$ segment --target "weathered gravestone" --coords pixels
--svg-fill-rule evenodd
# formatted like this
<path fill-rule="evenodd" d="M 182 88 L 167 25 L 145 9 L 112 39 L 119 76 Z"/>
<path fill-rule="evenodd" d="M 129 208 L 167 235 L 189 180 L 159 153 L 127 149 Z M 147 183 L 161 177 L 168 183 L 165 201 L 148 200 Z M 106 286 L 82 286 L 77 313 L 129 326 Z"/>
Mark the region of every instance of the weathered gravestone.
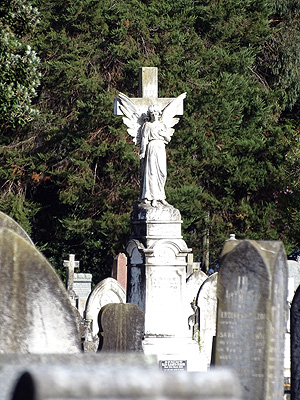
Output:
<path fill-rule="evenodd" d="M 0 334 L 0 353 L 74 353 L 80 351 L 80 341 L 78 329 L 75 322 L 74 312 L 63 284 L 51 266 L 36 248 L 16 233 L 3 227 L 0 231 Z"/>
<path fill-rule="evenodd" d="M 205 357 L 207 365 L 207 369 L 209 369 L 212 361 L 213 345 L 216 334 L 217 310 L 217 287 L 218 273 L 215 273 L 208 277 L 205 281 L 201 286 L 197 298 L 197 305 L 199 309 L 200 318 L 199 319 L 199 343 L 201 350 Z"/>
<path fill-rule="evenodd" d="M 144 334 L 144 326 L 145 318 L 144 313 L 136 304 L 126 304 L 116 303 L 114 304 L 108 304 L 101 309 L 99 316 L 99 323 L 101 338 L 99 347 L 101 351 L 112 352 L 143 352 L 142 341 Z"/>
<path fill-rule="evenodd" d="M 207 278 L 207 276 L 204 272 L 200 270 L 196 270 L 190 274 L 186 281 L 186 291 L 185 289 L 186 297 L 185 303 L 186 309 L 186 319 L 188 319 L 192 312 L 192 305 L 195 301 L 197 297 L 199 290 L 199 289 L 203 283 Z"/>
<path fill-rule="evenodd" d="M 292 260 L 287 260 L 288 270 L 288 305 L 289 309 L 288 316 L 287 329 L 285 341 L 285 357 L 284 370 L 285 388 L 289 391 L 291 384 L 291 363 L 295 361 L 291 361 L 291 340 L 295 341 L 295 337 L 291 338 L 291 333 L 290 329 L 291 321 L 290 323 L 291 309 L 291 305 L 293 301 L 295 293 L 300 283 L 300 266 L 299 262 Z M 295 329 L 293 333 L 295 336 Z M 297 351 L 295 354 L 297 358 Z M 295 321 L 296 325 L 298 323 Z M 294 354 L 295 348 L 293 352 Z"/>
<path fill-rule="evenodd" d="M 291 347 L 291 400 L 300 400 L 300 286 L 299 286 L 294 296 L 291 307 L 290 320 Z"/>
<path fill-rule="evenodd" d="M 244 400 L 282 400 L 284 383 L 283 378 L 284 338 L 286 326 L 287 300 L 287 267 L 285 251 L 282 242 L 238 240 L 228 240 L 225 244 L 221 258 L 221 266 L 218 278 L 218 316 L 217 327 L 216 360 L 217 365 L 230 367 L 235 370 L 241 381 Z"/>
<path fill-rule="evenodd" d="M 92 274 L 88 273 L 74 273 L 74 286 L 73 288 L 75 293 L 78 298 L 78 309 L 81 315 L 82 317 L 86 306 L 87 299 L 91 292 L 92 276 Z"/>
<path fill-rule="evenodd" d="M 0 212 L 0 227 L 2 228 L 6 228 L 11 230 L 33 245 L 33 243 L 31 239 L 25 230 L 15 221 L 10 217 L 4 213 L 2 212 Z"/>
<path fill-rule="evenodd" d="M 292 294 L 293 291 L 293 293 L 291 297 L 293 297 L 293 296 L 300 284 L 300 263 L 296 261 L 292 260 L 288 260 L 287 262 L 288 268 L 288 274 L 289 290 Z"/>
<path fill-rule="evenodd" d="M 126 294 L 124 289 L 119 283 L 119 282 L 112 278 L 106 278 L 97 285 L 93 290 L 89 296 L 86 304 L 86 308 L 84 314 L 85 319 L 91 330 L 93 336 L 97 335 L 99 331 L 98 318 L 99 313 L 102 307 L 110 303 L 126 303 Z"/>
<path fill-rule="evenodd" d="M 159 400 L 163 399 L 170 400 L 241 400 L 239 383 L 234 375 L 228 371 L 212 371 L 205 373 L 164 373 L 152 368 L 146 368 L 140 365 L 116 365 L 86 366 L 80 369 L 78 365 L 68 367 L 61 365 L 35 369 L 31 368 L 21 375 L 10 400 L 44 400 L 85 399 L 94 400 L 104 399 L 108 400 L 127 399 L 143 400 L 148 399 Z"/>

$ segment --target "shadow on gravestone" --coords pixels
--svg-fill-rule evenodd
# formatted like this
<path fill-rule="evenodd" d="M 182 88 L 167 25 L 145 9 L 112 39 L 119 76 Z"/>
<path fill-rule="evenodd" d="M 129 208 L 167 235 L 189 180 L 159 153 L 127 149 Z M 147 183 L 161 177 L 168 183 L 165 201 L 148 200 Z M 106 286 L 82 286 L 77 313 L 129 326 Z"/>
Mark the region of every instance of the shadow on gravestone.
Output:
<path fill-rule="evenodd" d="M 300 285 L 295 294 L 291 305 L 290 320 L 291 344 L 291 400 L 300 400 Z"/>
<path fill-rule="evenodd" d="M 282 243 L 278 241 L 262 241 L 238 240 L 232 241 L 228 240 L 224 246 L 221 258 L 221 265 L 217 285 L 218 305 L 216 355 L 216 365 L 232 368 L 240 378 L 244 400 L 282 400 L 284 384 L 283 375 L 284 345 L 284 337 L 286 325 L 287 307 L 287 265 L 285 251 Z"/>
<path fill-rule="evenodd" d="M 3 227 L 0 231 L 0 279 L 1 283 L 0 290 L 0 353 L 75 353 L 80 351 L 80 341 L 78 329 L 75 322 L 74 312 L 63 284 L 51 266 L 38 250 L 16 233 Z"/>
<path fill-rule="evenodd" d="M 145 317 L 144 313 L 137 305 L 129 303 L 125 304 L 119 303 L 108 304 L 102 308 L 99 315 L 100 336 L 100 344 L 99 348 L 101 351 L 112 352 L 143 352 L 142 341 L 144 334 L 144 329 Z"/>
<path fill-rule="evenodd" d="M 0 212 L 0 228 L 6 228 L 11 230 L 33 245 L 34 245 L 31 239 L 24 229 L 14 220 L 3 212 Z"/>

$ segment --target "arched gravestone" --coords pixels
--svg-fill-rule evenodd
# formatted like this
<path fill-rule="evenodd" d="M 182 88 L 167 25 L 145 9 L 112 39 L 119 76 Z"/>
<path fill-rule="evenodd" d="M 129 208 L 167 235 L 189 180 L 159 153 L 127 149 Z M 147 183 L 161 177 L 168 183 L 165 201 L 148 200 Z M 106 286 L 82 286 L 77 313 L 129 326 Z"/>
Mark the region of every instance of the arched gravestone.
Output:
<path fill-rule="evenodd" d="M 63 285 L 53 268 L 35 247 L 14 232 L 6 228 L 0 228 L 0 338 L 0 353 L 75 353 L 80 351 L 80 342 L 78 330 L 76 326 L 73 309 Z"/>
<path fill-rule="evenodd" d="M 106 278 L 97 285 L 96 286 L 88 297 L 84 314 L 86 320 L 91 327 L 93 336 L 97 335 L 99 331 L 98 318 L 99 313 L 102 307 L 110 303 L 126 303 L 126 293 L 123 287 L 119 283 L 118 281 L 112 278 Z"/>
<path fill-rule="evenodd" d="M 0 228 L 5 228 L 9 229 L 13 231 L 27 241 L 33 245 L 33 243 L 31 239 L 24 229 L 15 221 L 10 217 L 4 213 L 2 212 L 0 212 Z"/>
<path fill-rule="evenodd" d="M 292 260 L 288 260 L 287 262 L 288 266 L 288 276 L 290 289 L 291 291 L 294 290 L 294 293 L 290 296 L 293 297 L 293 296 L 300 284 L 300 263 L 296 261 Z"/>
<path fill-rule="evenodd" d="M 186 315 L 186 319 L 187 321 L 190 315 L 191 315 L 193 310 L 192 305 L 192 303 L 196 300 L 199 289 L 208 276 L 202 271 L 195 271 L 187 278 L 186 282 L 185 299 Z"/>
<path fill-rule="evenodd" d="M 117 303 L 112 304 L 108 304 L 101 309 L 99 316 L 99 324 L 102 340 L 100 340 L 102 351 L 111 352 L 143 352 L 142 341 L 144 334 L 144 329 L 145 317 L 144 313 L 137 305 L 128 303 L 127 304 Z"/>
<path fill-rule="evenodd" d="M 232 368 L 240 378 L 244 400 L 282 400 L 284 384 L 283 376 L 284 344 L 287 310 L 287 264 L 285 252 L 282 243 L 277 241 L 270 241 L 228 240 L 225 244 L 221 257 L 221 267 L 219 272 L 217 293 L 218 297 L 217 336 L 216 345 L 216 365 Z"/>
<path fill-rule="evenodd" d="M 196 303 L 199 309 L 200 316 L 199 320 L 200 330 L 199 328 L 200 338 L 201 352 L 203 353 L 206 359 L 208 370 L 212 360 L 213 340 L 216 334 L 217 308 L 217 289 L 218 271 L 207 278 L 200 288 L 197 297 L 197 301 Z"/>

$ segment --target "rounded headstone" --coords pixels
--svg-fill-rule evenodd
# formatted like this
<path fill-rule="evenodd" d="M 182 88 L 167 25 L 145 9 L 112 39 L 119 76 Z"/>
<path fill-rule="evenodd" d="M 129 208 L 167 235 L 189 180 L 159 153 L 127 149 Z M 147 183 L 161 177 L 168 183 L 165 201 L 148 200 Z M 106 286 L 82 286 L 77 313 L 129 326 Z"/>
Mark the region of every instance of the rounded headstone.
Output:
<path fill-rule="evenodd" d="M 4 213 L 2 212 L 0 212 L 0 228 L 7 228 L 15 232 L 16 233 L 28 242 L 32 244 L 33 246 L 33 243 L 31 239 L 25 230 L 13 219 Z"/>
<path fill-rule="evenodd" d="M 73 309 L 66 291 L 61 281 L 52 267 L 39 251 L 27 241 L 11 230 L 6 228 L 0 228 L 0 323 L 0 353 L 75 353 L 80 351 L 80 340 Z"/>

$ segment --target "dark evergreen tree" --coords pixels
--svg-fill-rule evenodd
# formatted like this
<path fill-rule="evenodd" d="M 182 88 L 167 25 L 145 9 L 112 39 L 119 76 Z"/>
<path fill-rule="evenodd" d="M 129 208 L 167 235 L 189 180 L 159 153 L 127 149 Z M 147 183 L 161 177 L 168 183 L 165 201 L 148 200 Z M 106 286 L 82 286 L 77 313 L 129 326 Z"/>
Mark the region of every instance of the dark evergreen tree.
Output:
<path fill-rule="evenodd" d="M 36 95 L 40 82 L 40 75 L 38 71 L 39 61 L 35 51 L 31 46 L 30 37 L 39 21 L 39 14 L 37 8 L 32 6 L 32 2 L 25 0 L 2 0 L 0 7 L 0 127 L 1 131 L 0 140 L 0 153 L 1 165 L 0 169 L 1 195 L 0 202 L 1 210 L 8 213 L 22 224 L 29 233 L 31 229 L 30 219 L 38 209 L 26 193 L 27 187 L 24 165 L 31 165 L 31 155 L 23 157 L 23 147 L 30 148 L 35 138 L 21 129 L 37 117 L 38 113 L 37 109 L 32 103 Z"/>
<path fill-rule="evenodd" d="M 283 208 L 277 197 L 292 180 L 289 168 L 296 170 L 295 152 L 296 124 L 286 112 L 296 107 L 298 98 L 297 67 L 291 68 L 299 53 L 285 32 L 285 18 L 292 23 L 294 38 L 298 35 L 296 22 L 291 9 L 299 10 L 299 6 L 291 0 L 286 8 L 278 1 L 273 4 L 266 0 L 205 0 L 200 3 L 194 0 L 163 1 L 151 0 L 133 0 L 113 2 L 109 0 L 35 0 L 34 5 L 40 10 L 40 24 L 28 37 L 30 44 L 39 54 L 42 77 L 36 106 L 41 117 L 19 133 L 10 137 L 0 165 L 1 209 L 10 212 L 26 227 L 31 226 L 34 240 L 58 270 L 69 253 L 74 253 L 81 262 L 81 271 L 93 272 L 95 282 L 109 275 L 113 257 L 124 248 L 130 233 L 129 220 L 132 204 L 139 195 L 139 156 L 120 118 L 113 115 L 113 99 L 121 91 L 134 98 L 138 92 L 138 70 L 142 65 L 159 67 L 159 96 L 173 97 L 187 91 L 184 115 L 177 127 L 167 151 L 168 163 L 167 200 L 181 211 L 186 242 L 193 248 L 196 260 L 201 258 L 205 249 L 202 244 L 203 235 L 210 231 L 210 251 L 212 267 L 216 264 L 224 241 L 230 233 L 253 239 L 278 239 L 283 229 L 280 214 Z M 9 201 L 3 188 L 18 187 Z M 280 57 L 271 58 L 270 46 L 275 48 Z M 287 247 L 296 244 L 286 235 L 284 239 Z M 280 22 L 275 22 L 280 13 Z"/>

